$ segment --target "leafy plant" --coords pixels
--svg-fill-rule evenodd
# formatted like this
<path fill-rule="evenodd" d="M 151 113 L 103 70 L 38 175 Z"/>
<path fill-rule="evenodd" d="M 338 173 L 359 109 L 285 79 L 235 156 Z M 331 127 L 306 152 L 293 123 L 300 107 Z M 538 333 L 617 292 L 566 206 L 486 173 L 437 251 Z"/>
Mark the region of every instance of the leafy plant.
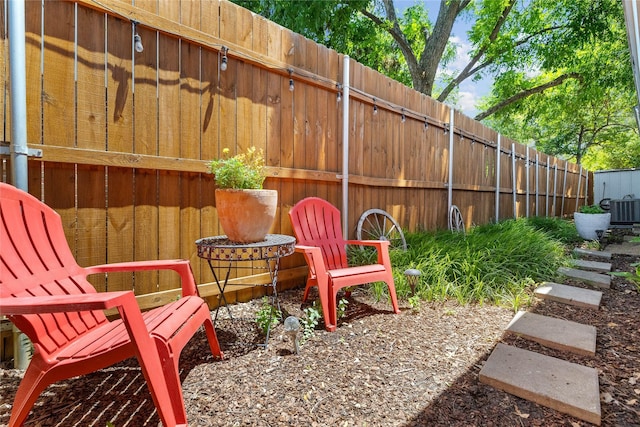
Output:
<path fill-rule="evenodd" d="M 474 227 L 464 235 L 444 230 L 433 232 L 406 233 L 408 251 L 390 251 L 397 294 L 407 299 L 412 295 L 409 285 L 402 272 L 409 268 L 415 268 L 422 272 L 414 292 L 421 300 L 442 301 L 453 299 L 464 304 L 473 302 L 505 305 L 516 309 L 530 302 L 530 289 L 537 283 L 554 278 L 558 267 L 568 264 L 569 260 L 563 243 L 551 237 L 558 226 L 571 241 L 574 228 L 569 232 L 564 225 L 540 221 L 534 227 L 526 218 Z M 375 283 L 370 288 L 376 298 L 388 298 L 384 284 Z M 409 305 L 419 302 L 415 299 Z"/>
<path fill-rule="evenodd" d="M 300 320 L 302 327 L 302 333 L 301 344 L 314 335 L 317 326 L 321 317 L 321 313 L 317 306 L 317 302 L 314 301 L 313 305 L 304 309 L 304 316 Z"/>
<path fill-rule="evenodd" d="M 606 212 L 598 205 L 585 205 L 580 208 L 580 213 L 591 214 L 601 214 Z"/>
<path fill-rule="evenodd" d="M 256 314 L 256 321 L 261 331 L 266 335 L 267 331 L 272 327 L 278 324 L 280 319 L 282 316 L 281 311 L 271 304 L 270 303 L 268 298 L 264 296 L 263 300 L 263 304 Z"/>
<path fill-rule="evenodd" d="M 314 301 L 312 306 L 308 307 L 303 310 L 304 315 L 300 320 L 302 327 L 302 333 L 301 344 L 314 335 L 316 327 L 317 327 L 322 316 L 321 309 L 319 306 L 317 301 Z M 343 298 L 338 301 L 337 308 L 337 317 L 340 318 L 344 317 L 348 303 L 346 299 Z"/>
<path fill-rule="evenodd" d="M 610 274 L 615 276 L 622 277 L 628 280 L 633 283 L 636 287 L 637 291 L 640 292 L 640 263 L 634 263 L 630 265 L 635 268 L 635 272 L 611 272 Z"/>
<path fill-rule="evenodd" d="M 258 150 L 253 145 L 244 152 L 229 158 L 230 149 L 225 147 L 223 150 L 223 158 L 209 161 L 209 171 L 215 175 L 215 181 L 218 187 L 222 189 L 262 189 L 266 175 L 264 170 L 265 164 L 264 155 L 262 149 Z"/>
<path fill-rule="evenodd" d="M 343 317 L 346 313 L 346 308 L 348 304 L 347 300 L 343 298 L 342 298 L 338 301 L 337 308 L 337 318 L 339 319 Z"/>

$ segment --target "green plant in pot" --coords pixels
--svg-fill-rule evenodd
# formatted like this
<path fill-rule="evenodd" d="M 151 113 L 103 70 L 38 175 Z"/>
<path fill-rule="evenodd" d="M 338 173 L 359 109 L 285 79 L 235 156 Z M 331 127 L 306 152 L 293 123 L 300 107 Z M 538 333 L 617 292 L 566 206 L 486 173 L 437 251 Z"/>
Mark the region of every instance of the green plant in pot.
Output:
<path fill-rule="evenodd" d="M 599 240 L 598 231 L 605 231 L 609 228 L 611 215 L 603 210 L 599 205 L 587 205 L 581 207 L 579 212 L 574 212 L 574 221 L 579 235 L 586 240 Z"/>
<path fill-rule="evenodd" d="M 272 226 L 277 207 L 277 190 L 262 189 L 265 177 L 265 162 L 263 152 L 255 147 L 250 147 L 244 152 L 231 157 L 229 148 L 223 149 L 223 157 L 209 162 L 209 171 L 215 175 L 214 179 L 217 186 L 215 193 L 217 210 L 220 223 L 224 232 L 231 241 L 242 243 L 262 242 Z"/>

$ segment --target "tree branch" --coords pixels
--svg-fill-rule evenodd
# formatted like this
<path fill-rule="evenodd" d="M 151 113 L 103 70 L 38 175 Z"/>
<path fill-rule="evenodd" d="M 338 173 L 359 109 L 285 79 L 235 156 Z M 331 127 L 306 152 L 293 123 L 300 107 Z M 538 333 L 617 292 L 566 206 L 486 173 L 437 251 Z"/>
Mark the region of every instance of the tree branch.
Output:
<path fill-rule="evenodd" d="M 500 102 L 474 117 L 474 120 L 480 121 L 511 104 L 535 94 L 540 93 L 547 89 L 563 84 L 566 80 L 571 78 L 581 80 L 581 76 L 577 73 L 568 73 L 542 85 L 531 88 L 518 93 Z"/>

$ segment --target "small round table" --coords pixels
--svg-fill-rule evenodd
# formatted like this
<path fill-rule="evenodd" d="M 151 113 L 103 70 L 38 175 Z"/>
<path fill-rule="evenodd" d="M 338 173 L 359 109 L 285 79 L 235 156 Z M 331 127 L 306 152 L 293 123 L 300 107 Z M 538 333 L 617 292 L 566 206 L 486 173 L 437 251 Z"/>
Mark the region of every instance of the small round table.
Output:
<path fill-rule="evenodd" d="M 206 259 L 210 267 L 219 291 L 218 303 L 214 320 L 214 325 L 217 320 L 222 301 L 226 307 L 230 319 L 234 319 L 225 297 L 224 292 L 227 286 L 232 263 L 244 261 L 265 261 L 270 277 L 270 283 L 264 285 L 272 287 L 272 307 L 276 306 L 280 311 L 280 305 L 277 293 L 277 280 L 280 258 L 290 255 L 294 252 L 296 239 L 292 236 L 277 234 L 267 234 L 264 241 L 252 243 L 240 243 L 231 241 L 224 235 L 201 238 L 196 241 L 198 257 Z M 213 263 L 214 261 L 227 262 L 226 272 L 223 283 L 221 283 Z M 266 336 L 265 347 L 268 343 L 270 328 L 269 326 Z"/>

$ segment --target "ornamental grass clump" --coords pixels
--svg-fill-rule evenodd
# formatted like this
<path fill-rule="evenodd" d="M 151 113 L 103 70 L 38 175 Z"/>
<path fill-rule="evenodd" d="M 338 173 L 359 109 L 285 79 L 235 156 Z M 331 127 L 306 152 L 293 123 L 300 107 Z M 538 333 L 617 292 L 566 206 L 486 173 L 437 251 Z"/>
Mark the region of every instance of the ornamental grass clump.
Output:
<path fill-rule="evenodd" d="M 209 172 L 215 175 L 215 181 L 219 189 L 262 189 L 265 178 L 265 161 L 262 149 L 258 150 L 253 145 L 245 153 L 241 153 L 229 158 L 230 149 L 225 147 L 223 150 L 223 158 L 214 160 L 209 163 Z"/>
<path fill-rule="evenodd" d="M 551 237 L 549 233 L 542 229 L 544 222 L 538 222 L 534 228 L 526 219 L 520 219 L 474 227 L 465 234 L 446 231 L 405 233 L 408 251 L 394 250 L 390 252 L 397 295 L 406 299 L 411 296 L 411 291 L 403 272 L 410 267 L 422 272 L 415 292 L 422 300 L 431 301 L 455 300 L 462 304 L 471 303 L 490 303 L 504 305 L 516 310 L 529 304 L 533 297 L 532 290 L 536 283 L 551 280 L 555 277 L 558 267 L 569 263 L 563 243 Z M 375 284 L 371 289 L 378 298 L 385 296 L 386 285 Z M 562 227 L 550 226 L 554 230 Z"/>

